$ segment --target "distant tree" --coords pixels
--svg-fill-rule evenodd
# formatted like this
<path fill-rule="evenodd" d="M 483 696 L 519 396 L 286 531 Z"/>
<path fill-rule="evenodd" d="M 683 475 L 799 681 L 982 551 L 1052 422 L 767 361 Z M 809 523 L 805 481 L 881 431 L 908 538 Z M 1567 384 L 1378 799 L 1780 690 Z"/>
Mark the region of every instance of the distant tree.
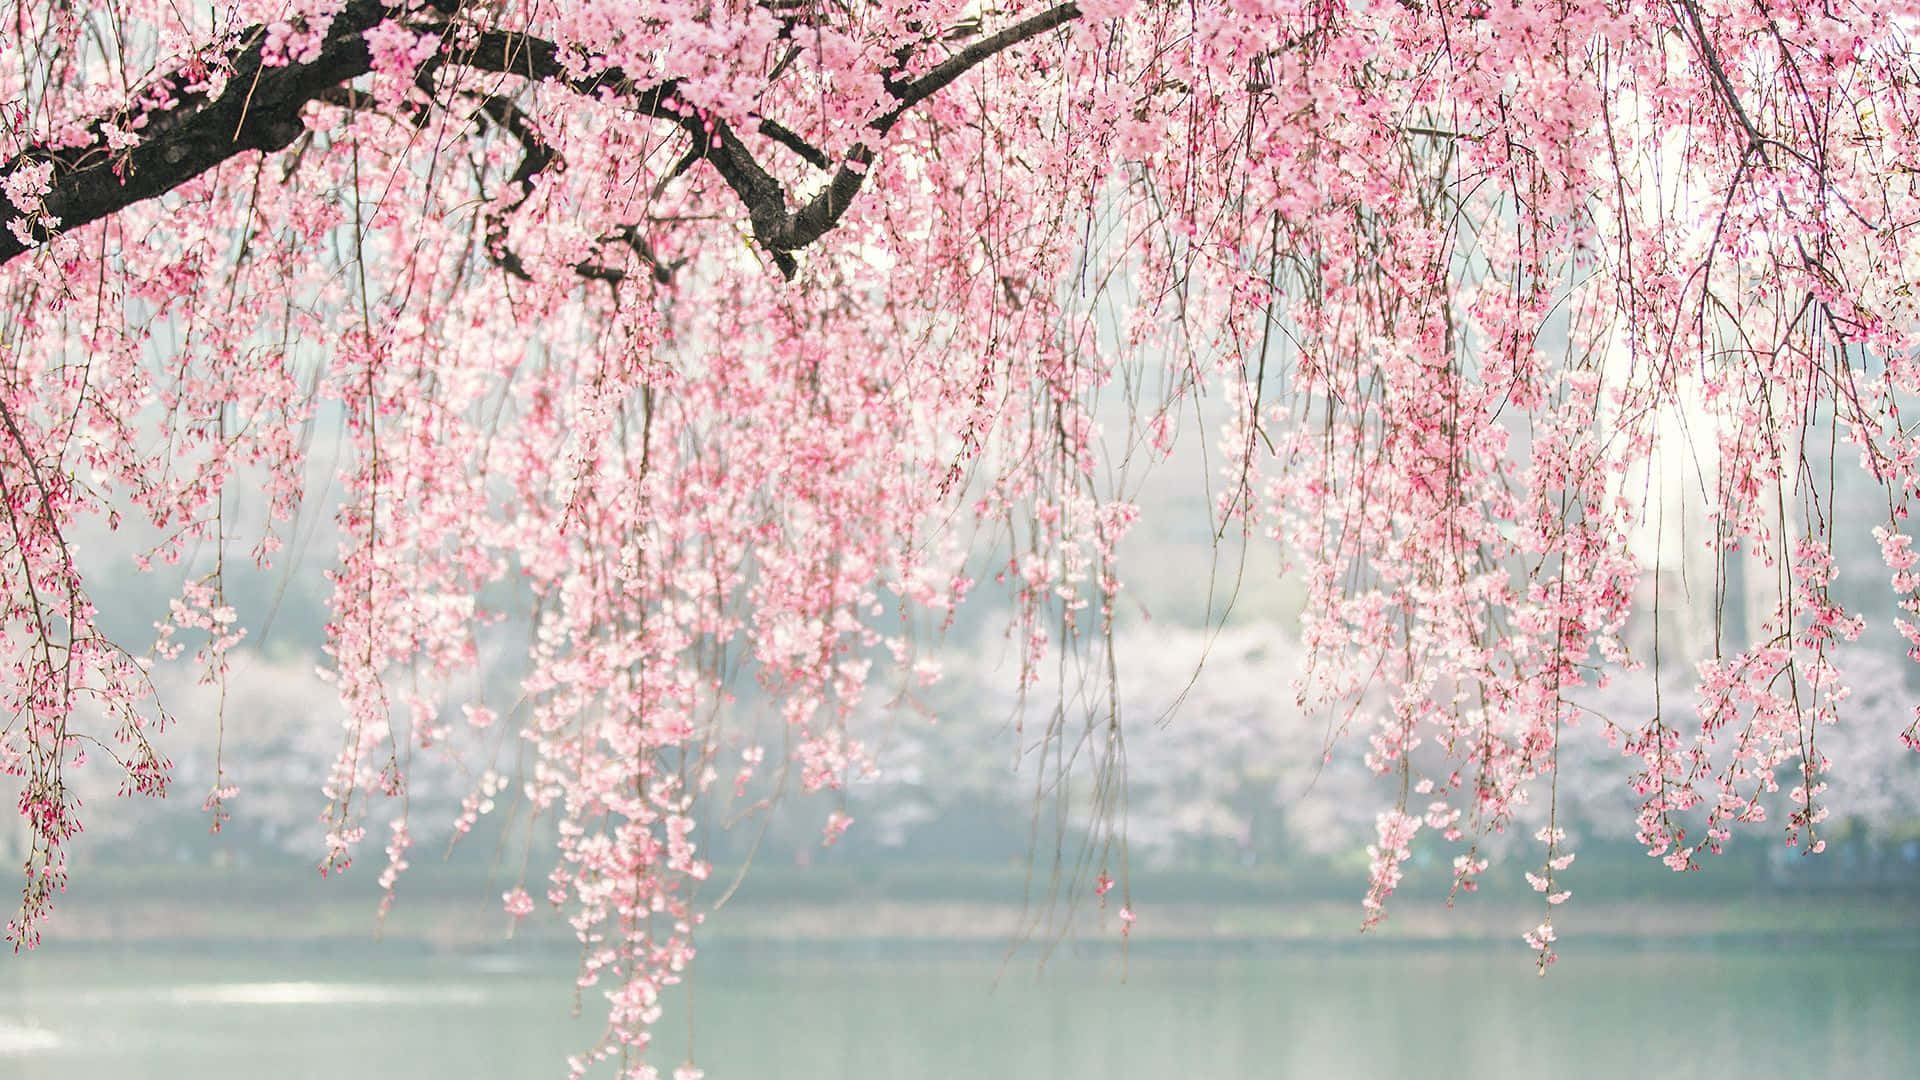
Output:
<path fill-rule="evenodd" d="M 968 593 L 971 544 L 1000 544 L 1024 680 L 1071 658 L 1044 741 L 1092 763 L 1102 849 L 1119 853 L 1125 742 L 1112 633 L 1138 477 L 1181 437 L 1211 439 L 1208 531 L 1274 541 L 1305 590 L 1305 673 L 1287 693 L 1368 741 L 1366 762 L 1386 777 L 1365 920 L 1379 919 L 1417 832 L 1442 833 L 1464 884 L 1484 865 L 1473 844 L 1531 797 L 1548 805 L 1536 881 L 1550 917 L 1571 858 L 1553 811 L 1556 751 L 1576 721 L 1597 727 L 1635 759 L 1639 839 L 1678 870 L 1775 811 L 1789 842 L 1821 848 L 1822 731 L 1846 694 L 1829 659 L 1862 622 L 1831 599 L 1836 534 L 1875 530 L 1900 606 L 1920 610 L 1907 517 L 1920 477 L 1915 281 L 1920 279 L 1920 75 L 1904 5 L 1796 0 L 1099 0 L 978 7 L 960 0 L 5 0 L 0 6 L 1 567 L 6 715 L 0 752 L 32 834 L 15 943 L 37 939 L 80 823 L 66 770 L 108 756 L 132 793 L 162 794 L 169 779 L 147 667 L 185 653 L 217 685 L 244 630 L 224 584 L 237 560 L 273 561 L 304 498 L 310 435 L 338 428 L 339 549 L 326 651 L 350 722 L 326 788 L 329 871 L 349 864 L 374 794 L 403 794 L 409 749 L 442 742 L 448 722 L 509 727 L 530 752 L 524 796 L 560 824 L 546 897 L 568 913 L 611 1005 L 604 1044 L 636 1073 L 660 992 L 693 954 L 688 882 L 705 876 L 689 813 L 708 788 L 772 768 L 787 787 L 833 788 L 865 761 L 844 720 L 876 687 L 935 678 L 924 644 Z M 1720 603 L 1730 573 L 1771 597 L 1750 625 L 1715 617 L 1693 707 L 1584 719 L 1567 696 L 1634 658 L 1621 639 L 1634 611 Z M 101 634 L 84 538 L 124 523 L 188 576 L 151 649 Z M 521 695 L 501 702 L 461 697 L 494 596 L 511 586 L 537 613 Z M 1703 514 L 1720 581 L 1678 593 L 1636 553 L 1672 496 Z M 716 721 L 733 672 L 751 673 L 782 701 L 790 753 L 741 758 Z M 1871 521 L 1833 521 L 1833 473 L 1860 468 L 1885 494 Z M 388 836 L 389 885 L 411 842 L 403 814 Z M 1230 417 L 1223 431 L 1193 432 L 1205 395 Z M 235 787 L 223 772 L 206 799 L 217 824 Z M 1550 961 L 1552 918 L 1527 936 Z"/>

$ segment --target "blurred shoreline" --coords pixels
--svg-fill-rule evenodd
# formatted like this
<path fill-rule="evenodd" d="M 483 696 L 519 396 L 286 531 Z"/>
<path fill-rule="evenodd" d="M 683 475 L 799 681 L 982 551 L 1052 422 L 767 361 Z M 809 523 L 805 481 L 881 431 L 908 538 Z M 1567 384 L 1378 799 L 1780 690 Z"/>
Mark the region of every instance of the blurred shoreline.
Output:
<path fill-rule="evenodd" d="M 390 914 L 382 921 L 371 877 L 326 882 L 309 873 L 169 868 L 118 870 L 78 878 L 47 928 L 47 944 L 374 943 L 439 949 L 573 945 L 572 932 L 560 915 L 544 905 L 516 927 L 501 908 L 499 879 L 433 867 L 402 876 Z M 711 910 L 733 877 L 717 871 L 694 901 L 708 916 L 695 935 L 697 944 L 938 942 L 1121 945 L 1118 888 L 1100 903 L 1085 884 L 1054 883 L 1007 866 L 894 871 L 825 867 L 756 869 L 722 909 Z M 1389 900 L 1387 922 L 1362 935 L 1360 889 L 1320 880 L 1314 888 L 1290 887 L 1283 874 L 1227 871 L 1212 874 L 1142 873 L 1134 875 L 1125 894 L 1136 917 L 1126 945 L 1223 944 L 1354 947 L 1415 944 L 1513 945 L 1548 912 L 1543 898 L 1496 878 L 1485 890 L 1447 902 L 1444 881 L 1417 881 Z M 1561 941 L 1571 945 L 1611 942 L 1729 943 L 1920 939 L 1920 891 L 1909 884 L 1764 892 L 1742 887 L 1744 874 L 1651 876 L 1657 895 L 1618 881 L 1552 909 Z"/>

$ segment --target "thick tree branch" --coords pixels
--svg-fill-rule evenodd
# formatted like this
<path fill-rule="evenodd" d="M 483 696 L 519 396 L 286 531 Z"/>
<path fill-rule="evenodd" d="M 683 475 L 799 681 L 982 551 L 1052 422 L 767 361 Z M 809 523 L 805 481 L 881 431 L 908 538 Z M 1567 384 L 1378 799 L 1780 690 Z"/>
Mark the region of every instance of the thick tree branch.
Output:
<path fill-rule="evenodd" d="M 29 165 L 52 163 L 50 186 L 24 239 L 0 227 L 0 265 L 49 240 L 54 231 L 81 228 L 136 203 L 156 197 L 248 150 L 276 153 L 305 132 L 302 110 L 315 101 L 359 102 L 347 84 L 372 70 L 365 32 L 405 9 L 375 0 L 351 0 L 333 20 L 314 62 L 268 66 L 263 57 L 264 27 L 242 33 L 243 46 L 220 60 L 229 77 L 217 98 L 206 93 L 204 58 L 162 78 L 156 98 L 171 99 L 173 107 L 135 117 L 129 110 L 97 118 L 87 127 L 94 141 L 83 148 L 37 145 L 0 164 L 0 178 Z M 797 211 L 788 211 L 785 189 L 728 127 L 682 102 L 676 80 L 647 83 L 613 67 L 585 77 L 569 74 L 553 41 L 506 30 L 481 30 L 464 49 L 435 55 L 422 68 L 424 78 L 443 65 L 555 82 L 583 95 L 617 100 L 620 106 L 677 124 L 694 136 L 697 159 L 707 161 L 742 202 L 757 240 L 787 276 L 796 268 L 791 253 L 814 242 L 836 225 L 861 187 L 876 152 L 866 143 L 855 145 L 826 188 Z M 914 80 L 887 78 L 896 104 L 866 125 L 882 137 L 911 109 L 989 58 L 1081 16 L 1077 4 L 1065 2 L 979 40 Z M 493 98 L 484 106 L 496 123 L 520 140 L 527 153 L 514 177 L 524 199 L 526 182 L 557 159 L 523 116 L 502 109 L 505 98 Z M 818 167 L 829 167 L 826 156 L 794 132 L 771 120 L 761 120 L 758 131 Z M 122 150 L 107 149 L 108 126 L 135 133 L 136 142 Z M 463 7 L 461 0 L 430 0 L 425 8 L 444 19 Z M 415 30 L 445 37 L 453 25 L 438 20 Z M 0 205 L 0 218 L 17 219 L 16 208 Z"/>
<path fill-rule="evenodd" d="M 431 58 L 422 69 L 427 71 L 445 65 L 516 76 L 535 82 L 550 80 L 584 96 L 599 98 L 611 94 L 625 107 L 645 115 L 681 121 L 683 110 L 677 97 L 679 86 L 677 79 L 652 82 L 636 79 L 617 67 L 606 68 L 589 77 L 574 77 L 560 61 L 559 47 L 544 38 L 512 31 L 487 30 L 477 33 L 471 46 Z M 425 29 L 445 35 L 450 27 L 438 26 Z"/>
<path fill-rule="evenodd" d="M 757 127 L 760 133 L 778 143 L 817 168 L 822 169 L 831 168 L 832 162 L 828 156 L 792 130 L 771 119 L 762 119 Z"/>
<path fill-rule="evenodd" d="M 1069 2 L 1060 4 L 970 45 L 919 78 L 900 83 L 889 79 L 889 89 L 901 104 L 869 125 L 884 133 L 909 109 L 935 94 L 984 61 L 1015 46 L 1043 35 L 1081 17 L 1078 3 Z"/>
<path fill-rule="evenodd" d="M 51 238 L 52 230 L 74 230 L 168 191 L 247 151 L 277 152 L 291 144 L 306 130 L 300 114 L 310 102 L 341 99 L 348 83 L 372 71 L 364 33 L 402 10 L 377 0 L 351 0 L 334 19 L 314 61 L 273 66 L 264 63 L 265 27 L 253 27 L 239 34 L 245 45 L 216 62 L 201 58 L 159 80 L 144 97 L 170 99 L 173 107 L 137 115 L 130 110 L 99 117 L 87 126 L 93 143 L 77 148 L 42 144 L 0 163 L 0 178 L 24 166 L 52 163 L 51 188 L 42 199 L 42 213 L 54 220 L 51 230 L 40 218 L 28 223 L 28 243 L 0 226 L 0 265 Z M 569 78 L 552 42 L 512 32 L 485 31 L 461 54 L 436 56 L 425 65 L 426 72 L 443 64 L 559 82 L 582 94 L 617 93 L 626 106 L 655 116 L 680 117 L 667 108 L 678 86 L 670 81 L 641 88 L 616 68 L 587 79 Z M 130 131 L 142 119 L 134 145 L 115 152 L 105 146 L 107 125 Z M 201 89 L 208 69 L 219 65 L 230 73 L 218 98 Z M 460 8 L 458 0 L 441 0 L 426 6 L 444 16 Z M 440 21 L 416 30 L 444 36 L 451 26 Z M 17 218 L 16 208 L 0 203 L 0 221 Z"/>
<path fill-rule="evenodd" d="M 42 145 L 26 150 L 0 166 L 0 176 L 24 166 L 50 162 L 55 169 L 42 206 L 62 231 L 78 228 L 172 189 L 246 151 L 275 152 L 288 146 L 305 130 L 300 114 L 307 103 L 372 69 L 363 33 L 388 16 L 386 6 L 374 0 L 353 0 L 334 18 L 316 63 L 274 67 L 263 64 L 264 28 L 255 27 L 241 35 L 247 44 L 227 60 L 231 75 L 217 99 L 193 87 L 205 77 L 200 71 L 180 70 L 161 79 L 154 95 L 175 99 L 174 108 L 147 112 L 136 144 L 116 153 L 105 147 L 104 126 L 130 127 L 135 118 L 126 112 L 99 118 L 88 126 L 96 141 L 78 149 Z M 0 228 L 0 265 L 30 249 L 10 228 Z M 31 239 L 42 244 L 51 236 L 43 223 L 30 223 Z M 14 207 L 0 204 L 0 218 L 16 218 Z"/>
<path fill-rule="evenodd" d="M 876 152 L 863 142 L 855 146 L 826 188 L 795 213 L 786 213 L 783 199 L 779 215 L 763 214 L 768 226 L 763 229 L 761 216 L 753 217 L 756 238 L 772 253 L 783 272 L 792 275 L 790 253 L 816 241 L 837 224 L 861 188 Z M 899 103 L 867 125 L 882 137 L 912 108 L 943 89 L 981 63 L 1013 47 L 1050 32 L 1081 16 L 1077 3 L 1068 2 L 1056 6 L 973 43 L 918 78 L 904 81 L 888 78 L 888 88 Z M 716 166 L 753 212 L 754 200 L 727 170 L 716 160 Z"/>

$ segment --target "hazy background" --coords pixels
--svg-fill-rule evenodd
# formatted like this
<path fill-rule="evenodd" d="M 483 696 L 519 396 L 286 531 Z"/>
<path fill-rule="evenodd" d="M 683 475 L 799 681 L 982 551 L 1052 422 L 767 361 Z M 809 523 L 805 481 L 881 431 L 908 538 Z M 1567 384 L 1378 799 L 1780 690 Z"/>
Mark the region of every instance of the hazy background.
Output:
<path fill-rule="evenodd" d="M 1269 547 L 1213 537 L 1203 456 L 1192 450 L 1124 483 L 1146 510 L 1124 551 L 1128 588 L 1116 646 L 1128 745 L 1124 855 L 1103 849 L 1140 918 L 1130 939 L 1089 890 L 1103 850 L 1091 849 L 1083 792 L 1055 792 L 1032 759 L 1057 687 L 1020 697 L 1004 601 L 985 585 L 938 646 L 946 678 L 905 697 L 881 690 L 854 724 L 879 768 L 837 792 L 784 798 L 764 813 L 717 796 L 695 835 L 716 870 L 700 906 L 739 886 L 703 931 L 690 991 L 675 995 L 659 1034 L 663 1066 L 692 1054 L 714 1077 L 1615 1076 L 1906 1076 L 1920 984 L 1920 763 L 1897 745 L 1920 683 L 1884 625 L 1890 611 L 1871 539 L 1841 553 L 1838 595 L 1882 625 L 1844 660 L 1856 688 L 1844 724 L 1820 735 L 1834 762 L 1826 855 L 1802 859 L 1771 825 L 1744 832 L 1700 873 L 1673 875 L 1632 842 L 1632 767 L 1591 730 L 1570 732 L 1561 757 L 1560 816 L 1579 858 L 1560 880 L 1575 896 L 1556 916 L 1565 959 L 1543 982 L 1519 937 L 1542 913 L 1518 875 L 1539 861 L 1524 827 L 1488 841 L 1495 862 L 1482 892 L 1447 907 L 1449 848 L 1423 837 L 1385 927 L 1357 934 L 1373 815 L 1393 796 L 1346 742 L 1327 749 L 1326 719 L 1294 708 L 1298 599 Z M 416 840 L 390 916 L 376 918 L 386 805 L 368 818 L 369 838 L 352 873 L 321 882 L 320 778 L 340 739 L 340 709 L 317 672 L 332 524 L 312 509 L 298 523 L 286 569 L 232 573 L 227 591 L 253 633 L 236 658 L 219 726 L 212 689 L 171 673 L 160 688 L 178 722 L 162 744 L 177 766 L 176 796 L 162 803 L 115 798 L 103 772 L 84 778 L 86 832 L 73 847 L 73 879 L 40 950 L 0 966 L 0 1078 L 545 1077 L 597 1037 L 593 991 L 572 1016 L 576 944 L 544 908 L 509 937 L 500 892 L 544 875 L 547 823 L 526 821 L 511 783 L 471 836 L 449 845 L 458 805 L 489 769 L 511 781 L 524 764 L 508 723 L 413 758 L 407 810 Z M 1712 641 L 1711 564 L 1685 553 L 1665 559 L 1665 708 L 1685 710 L 1689 671 Z M 183 573 L 136 574 L 128 558 L 139 537 L 81 536 L 112 631 L 141 643 Z M 490 631 L 471 694 L 512 702 L 527 630 L 512 622 Z M 1582 702 L 1626 724 L 1651 715 L 1652 674 L 1639 672 Z M 240 791 L 218 836 L 198 804 L 213 781 L 215 748 Z M 766 705 L 744 686 L 732 727 L 769 732 Z M 331 440 L 318 432 L 314 506 L 324 506 Z M 820 841 L 831 810 L 856 820 L 834 847 Z M 25 837 L 8 817 L 0 848 L 10 863 Z M 1736 571 L 1733 583 L 1756 612 L 1761 598 Z M 1736 635 L 1748 613 L 1736 602 L 1723 630 Z"/>

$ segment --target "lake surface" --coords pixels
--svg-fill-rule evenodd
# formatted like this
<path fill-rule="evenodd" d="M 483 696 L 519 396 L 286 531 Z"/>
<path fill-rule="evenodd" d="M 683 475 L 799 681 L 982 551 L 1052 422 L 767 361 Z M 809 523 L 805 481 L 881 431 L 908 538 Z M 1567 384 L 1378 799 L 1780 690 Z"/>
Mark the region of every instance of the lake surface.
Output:
<path fill-rule="evenodd" d="M 1911 1078 L 1920 1071 L 1920 939 L 1869 946 L 1567 949 L 1547 979 L 1536 977 L 1524 948 L 1142 948 L 1057 955 L 1039 972 L 1034 945 L 1006 960 L 1000 951 L 958 946 L 710 946 L 695 966 L 691 1012 L 680 1001 L 661 1025 L 656 1063 L 676 1064 L 689 1044 L 711 1080 L 896 1080 L 1352 1078 L 1806 1077 Z M 559 1080 L 565 1054 L 592 1044 L 594 1023 L 569 1016 L 571 964 L 552 953 L 437 955 L 370 944 L 329 950 L 51 948 L 0 961 L 0 1076 L 12 1080 L 220 1080 L 380 1078 Z"/>

